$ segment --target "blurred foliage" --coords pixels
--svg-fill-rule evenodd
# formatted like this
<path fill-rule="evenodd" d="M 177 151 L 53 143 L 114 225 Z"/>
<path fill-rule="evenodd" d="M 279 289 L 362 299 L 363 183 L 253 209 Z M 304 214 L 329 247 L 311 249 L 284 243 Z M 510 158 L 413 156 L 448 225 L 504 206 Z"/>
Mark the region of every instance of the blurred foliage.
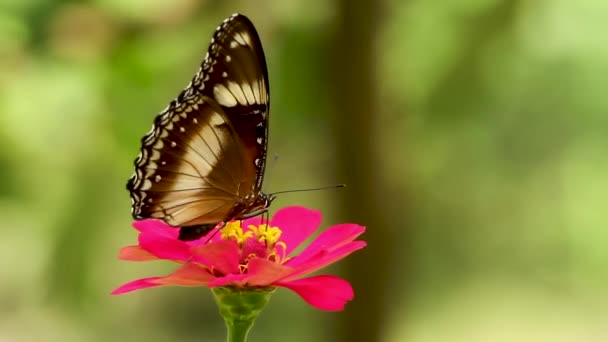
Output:
<path fill-rule="evenodd" d="M 385 185 L 374 198 L 394 238 L 388 260 L 370 260 L 364 272 L 372 276 L 379 262 L 390 265 L 391 281 L 383 302 L 388 320 L 383 332 L 385 341 L 600 341 L 608 338 L 608 229 L 603 207 L 608 200 L 608 97 L 602 93 L 608 88 L 608 2 L 601 0 L 568 1 L 564 0 L 515 1 L 501 0 L 402 1 L 388 0 L 381 11 L 376 44 L 373 127 L 361 127 L 358 138 L 376 137 L 373 165 L 348 165 L 358 174 L 368 170 L 380 175 Z M 335 138 L 328 124 L 334 113 L 329 85 L 331 37 L 339 9 L 332 1 L 238 1 L 156 0 L 118 1 L 1 0 L 0 11 L 0 145 L 0 210 L 4 228 L 0 232 L 0 341 L 209 341 L 224 340 L 223 326 L 209 292 L 203 289 L 165 288 L 111 298 L 109 291 L 134 277 L 168 273 L 172 265 L 123 263 L 115 260 L 119 247 L 134 243 L 136 234 L 130 227 L 129 199 L 125 187 L 142 137 L 156 114 L 184 87 L 198 67 L 214 27 L 232 12 L 243 12 L 255 22 L 265 45 L 272 89 L 271 156 L 264 188 L 278 190 L 337 183 Z M 289 292 L 279 291 L 252 331 L 251 341 L 328 341 L 334 319 L 345 314 L 318 313 Z M 325 214 L 324 226 L 354 218 L 331 215 L 337 203 L 357 191 L 292 194 L 279 198 L 273 207 L 300 204 L 321 209 Z M 363 222 L 373 234 L 374 222 Z"/>

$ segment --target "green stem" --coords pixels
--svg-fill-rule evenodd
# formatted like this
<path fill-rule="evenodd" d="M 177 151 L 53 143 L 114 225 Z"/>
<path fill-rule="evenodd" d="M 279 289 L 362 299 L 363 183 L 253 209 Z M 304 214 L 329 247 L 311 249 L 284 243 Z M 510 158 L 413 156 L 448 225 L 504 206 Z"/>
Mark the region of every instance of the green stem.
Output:
<path fill-rule="evenodd" d="M 211 289 L 218 305 L 220 313 L 224 320 L 228 331 L 227 342 L 245 342 L 250 331 L 256 319 L 268 302 L 272 293 L 277 289 L 275 288 L 246 288 L 224 287 L 220 287 Z"/>
<path fill-rule="evenodd" d="M 247 341 L 247 337 L 249 332 L 253 326 L 255 319 L 247 321 L 240 321 L 236 320 L 230 321 L 226 320 L 226 324 L 228 332 L 227 341 L 230 342 L 243 342 Z"/>

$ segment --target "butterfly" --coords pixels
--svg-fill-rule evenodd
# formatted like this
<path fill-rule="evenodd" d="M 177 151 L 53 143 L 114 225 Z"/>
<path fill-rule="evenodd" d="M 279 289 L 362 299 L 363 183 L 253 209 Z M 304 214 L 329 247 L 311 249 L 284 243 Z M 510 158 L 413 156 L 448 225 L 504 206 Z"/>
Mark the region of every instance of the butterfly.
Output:
<path fill-rule="evenodd" d="M 205 235 L 219 223 L 256 216 L 267 211 L 274 197 L 261 192 L 266 161 L 268 139 L 269 87 L 267 67 L 263 50 L 259 36 L 251 21 L 243 15 L 234 14 L 217 27 L 201 67 L 188 86 L 156 117 L 151 131 L 142 138 L 140 153 L 134 162 L 135 171 L 127 184 L 132 204 L 132 215 L 136 220 L 149 218 L 160 219 L 172 226 L 179 227 L 179 239 L 184 241 L 197 239 Z"/>

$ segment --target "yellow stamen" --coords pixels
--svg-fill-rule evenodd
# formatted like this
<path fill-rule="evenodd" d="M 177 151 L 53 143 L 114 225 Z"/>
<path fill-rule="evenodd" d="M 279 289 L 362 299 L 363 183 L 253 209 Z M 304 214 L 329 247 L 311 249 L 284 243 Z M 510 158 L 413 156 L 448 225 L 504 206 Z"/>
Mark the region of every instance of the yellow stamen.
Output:
<path fill-rule="evenodd" d="M 228 222 L 221 230 L 222 238 L 227 240 L 233 237 L 240 246 L 249 238 L 253 237 L 254 233 L 251 231 L 244 232 L 241 226 L 241 221 L 232 221 L 234 222 Z"/>
<path fill-rule="evenodd" d="M 287 248 L 286 244 L 285 243 L 281 241 L 281 242 L 276 243 L 275 247 L 278 246 L 282 247 L 282 254 L 280 257 L 276 252 L 276 248 L 273 250 L 275 250 L 275 254 L 277 254 L 277 262 L 281 263 L 286 261 L 286 257 L 285 252 Z"/>
<path fill-rule="evenodd" d="M 262 224 L 258 226 L 249 225 L 251 226 L 247 227 L 253 232 L 258 241 L 266 243 L 269 248 L 273 248 L 281 236 L 282 232 L 279 227 L 270 227 L 266 224 Z"/>
<path fill-rule="evenodd" d="M 247 239 L 251 238 L 265 244 L 266 248 L 266 252 L 264 256 L 253 253 L 245 257 L 241 262 L 239 266 L 240 273 L 246 273 L 248 264 L 251 259 L 258 257 L 264 257 L 268 260 L 278 263 L 284 263 L 287 259 L 285 253 L 287 247 L 285 243 L 279 240 L 282 234 L 280 227 L 272 227 L 265 224 L 260 224 L 259 226 L 249 225 L 247 232 L 242 229 L 242 221 L 233 221 L 225 224 L 221 231 L 221 235 L 222 239 L 230 240 L 231 239 L 237 242 L 242 249 Z M 282 248 L 279 251 L 277 247 Z"/>

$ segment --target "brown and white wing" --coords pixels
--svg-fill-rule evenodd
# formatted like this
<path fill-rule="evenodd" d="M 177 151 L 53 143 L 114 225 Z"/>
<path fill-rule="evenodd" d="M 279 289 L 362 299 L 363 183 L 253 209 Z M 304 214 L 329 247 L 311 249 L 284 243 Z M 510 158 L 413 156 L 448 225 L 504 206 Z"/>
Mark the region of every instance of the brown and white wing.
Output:
<path fill-rule="evenodd" d="M 126 185 L 131 194 L 133 215 L 136 219 L 159 218 L 173 226 L 190 227 L 185 231 L 180 231 L 180 239 L 196 238 L 209 229 L 209 225 L 232 218 L 236 208 L 247 195 L 258 195 L 262 185 L 267 151 L 268 135 L 269 94 L 267 68 L 260 39 L 251 21 L 243 15 L 236 14 L 224 20 L 215 32 L 207 53 L 199 71 L 188 86 L 179 95 L 156 119 L 152 131 L 143 138 L 140 156 L 135 160 L 135 173 Z M 205 225 L 204 229 L 197 229 L 198 225 Z"/>
<path fill-rule="evenodd" d="M 158 218 L 173 226 L 189 226 L 205 224 L 213 224 L 224 220 L 238 199 L 239 189 L 243 184 L 244 154 L 243 143 L 237 135 L 227 116 L 214 100 L 204 96 L 197 95 L 187 98 L 182 97 L 180 101 L 172 101 L 166 110 L 157 116 L 152 130 L 143 138 L 140 155 L 135 161 L 135 172 L 126 186 L 131 195 L 133 216 L 137 219 L 150 218 Z"/>
<path fill-rule="evenodd" d="M 250 185 L 243 190 L 249 193 L 256 193 L 261 189 L 266 161 L 268 138 L 269 100 L 269 86 L 267 66 L 260 38 L 252 22 L 246 17 L 238 13 L 226 19 L 217 27 L 205 58 L 199 71 L 194 78 L 191 85 L 192 90 L 214 99 L 227 115 L 235 130 L 243 142 L 246 153 L 246 165 L 244 165 Z"/>

